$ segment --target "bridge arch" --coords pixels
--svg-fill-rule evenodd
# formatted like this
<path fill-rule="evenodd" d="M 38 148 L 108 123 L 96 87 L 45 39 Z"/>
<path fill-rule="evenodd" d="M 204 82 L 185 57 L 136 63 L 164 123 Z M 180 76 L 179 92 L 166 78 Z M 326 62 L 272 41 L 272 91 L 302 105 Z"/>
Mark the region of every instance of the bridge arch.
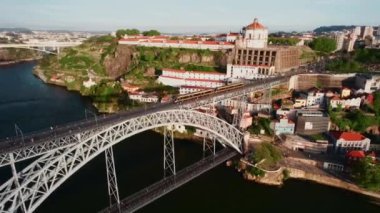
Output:
<path fill-rule="evenodd" d="M 28 212 L 32 212 L 56 189 L 77 171 L 87 163 L 107 149 L 129 137 L 154 128 L 175 124 L 179 124 L 197 127 L 208 131 L 215 136 L 223 144 L 231 147 L 240 153 L 243 139 L 243 134 L 237 129 L 223 120 L 207 114 L 191 110 L 168 110 L 145 115 L 122 121 L 98 132 L 92 136 L 76 144 L 62 149 L 57 149 L 43 155 L 30 165 L 17 174 L 17 178 L 13 177 L 4 184 L 0 186 L 0 212 L 5 211 L 9 211 L 13 212 L 23 208 Z"/>

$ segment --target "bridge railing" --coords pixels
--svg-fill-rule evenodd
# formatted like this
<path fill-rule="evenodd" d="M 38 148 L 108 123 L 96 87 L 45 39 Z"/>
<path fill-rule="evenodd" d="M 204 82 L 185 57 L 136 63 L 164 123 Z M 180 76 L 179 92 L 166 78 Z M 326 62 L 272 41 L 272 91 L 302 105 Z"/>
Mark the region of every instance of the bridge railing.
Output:
<path fill-rule="evenodd" d="M 0 149 L 4 151 L 5 150 L 12 148 L 12 149 L 20 147 L 30 146 L 35 144 L 41 142 L 41 140 L 53 137 L 58 138 L 69 135 L 71 135 L 87 130 L 104 127 L 125 120 L 125 117 L 132 116 L 138 112 L 142 112 L 142 108 L 136 108 L 123 112 L 108 115 L 104 114 L 96 117 L 96 123 L 94 117 L 88 119 L 84 119 L 77 121 L 70 122 L 62 125 L 56 125 L 40 130 L 28 132 L 23 135 L 23 137 L 19 136 L 8 137 L 0 140 Z M 163 106 L 168 104 L 166 103 L 156 103 L 158 104 L 153 104 L 146 107 L 146 110 L 152 109 L 158 106 Z"/>

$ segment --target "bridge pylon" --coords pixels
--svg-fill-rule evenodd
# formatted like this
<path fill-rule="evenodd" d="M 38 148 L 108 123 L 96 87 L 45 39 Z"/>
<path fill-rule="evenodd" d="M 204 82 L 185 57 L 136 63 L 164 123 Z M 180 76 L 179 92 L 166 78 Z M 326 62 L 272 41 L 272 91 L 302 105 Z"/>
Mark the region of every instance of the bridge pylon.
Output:
<path fill-rule="evenodd" d="M 117 181 L 116 170 L 114 161 L 113 148 L 111 147 L 105 150 L 105 157 L 107 173 L 108 190 L 109 200 L 110 206 L 112 206 L 114 202 L 119 206 L 119 212 L 121 212 L 120 209 L 120 201 L 118 187 Z"/>
<path fill-rule="evenodd" d="M 172 175 L 176 175 L 175 156 L 174 139 L 173 135 L 173 131 L 171 128 L 170 130 L 166 127 L 164 127 L 164 163 L 163 161 L 164 169 L 164 177 L 170 176 Z"/>
<path fill-rule="evenodd" d="M 206 138 L 206 136 L 204 136 L 203 139 L 203 157 L 206 157 L 207 154 L 210 153 L 213 155 L 215 155 L 216 151 L 216 139 L 213 135 L 211 141 Z"/>

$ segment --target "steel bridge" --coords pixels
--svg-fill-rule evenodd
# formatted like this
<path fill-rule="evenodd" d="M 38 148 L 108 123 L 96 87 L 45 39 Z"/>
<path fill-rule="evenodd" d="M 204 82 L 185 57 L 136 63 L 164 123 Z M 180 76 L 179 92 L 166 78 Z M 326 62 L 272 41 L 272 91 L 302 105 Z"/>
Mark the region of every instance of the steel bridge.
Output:
<path fill-rule="evenodd" d="M 29 49 L 47 53 L 56 55 L 60 53 L 60 48 L 71 47 L 77 46 L 83 43 L 81 42 L 62 42 L 48 41 L 46 42 L 36 42 L 32 43 L 16 44 L 0 44 L 0 48 L 12 48 L 25 49 Z M 51 48 L 57 51 L 57 52 L 50 51 L 45 48 Z"/>
<path fill-rule="evenodd" d="M 144 109 L 136 109 L 131 111 L 80 122 L 57 128 L 0 141 L 0 167 L 10 165 L 13 174 L 11 178 L 0 186 L 0 212 L 32 212 L 52 193 L 66 180 L 88 162 L 100 154 L 104 152 L 106 157 L 107 179 L 110 199 L 110 203 L 121 207 L 118 190 L 112 146 L 134 135 L 151 129 L 178 124 L 196 127 L 207 131 L 213 136 L 212 149 L 215 154 L 215 142 L 217 141 L 225 147 L 229 147 L 238 153 L 243 153 L 242 144 L 245 138 L 243 133 L 234 126 L 225 121 L 207 114 L 192 110 L 200 106 L 212 104 L 228 99 L 243 97 L 252 92 L 267 89 L 277 85 L 287 83 L 290 75 L 286 76 L 281 76 L 248 84 L 239 89 L 196 99 L 182 103 L 176 103 L 156 104 Z M 173 133 L 164 128 L 164 167 L 165 175 L 172 175 L 176 178 L 176 172 Z M 36 158 L 32 163 L 20 171 L 16 170 L 15 163 L 32 158 Z M 204 152 L 210 146 L 204 141 Z M 167 187 L 171 190 L 180 185 Z M 191 179 L 187 179 L 184 183 Z"/>

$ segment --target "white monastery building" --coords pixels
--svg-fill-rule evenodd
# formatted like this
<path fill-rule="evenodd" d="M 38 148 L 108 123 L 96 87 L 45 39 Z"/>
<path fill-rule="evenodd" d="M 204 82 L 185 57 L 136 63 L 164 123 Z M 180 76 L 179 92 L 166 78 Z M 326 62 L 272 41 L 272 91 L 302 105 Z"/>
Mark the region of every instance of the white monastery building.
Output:
<path fill-rule="evenodd" d="M 215 41 L 203 41 L 181 40 L 170 40 L 170 38 L 165 36 L 134 36 L 130 37 L 126 36 L 125 38 L 119 40 L 119 44 L 133 45 L 140 46 L 155 47 L 170 48 L 168 47 L 175 48 L 200 49 L 219 50 L 227 50 L 232 49 L 236 46 L 234 44 L 229 42 Z"/>
<path fill-rule="evenodd" d="M 266 48 L 268 43 L 268 29 L 261 24 L 259 23 L 257 17 L 256 19 L 255 17 L 254 22 L 243 28 L 243 38 L 236 40 L 236 45 L 241 48 Z"/>
<path fill-rule="evenodd" d="M 219 87 L 225 85 L 226 75 L 221 73 L 215 72 L 188 71 L 171 69 L 164 68 L 162 71 L 162 75 L 158 78 L 158 82 L 162 83 L 162 84 L 175 87 L 180 87 L 180 94 L 184 94 L 199 91 L 206 89 Z"/>

